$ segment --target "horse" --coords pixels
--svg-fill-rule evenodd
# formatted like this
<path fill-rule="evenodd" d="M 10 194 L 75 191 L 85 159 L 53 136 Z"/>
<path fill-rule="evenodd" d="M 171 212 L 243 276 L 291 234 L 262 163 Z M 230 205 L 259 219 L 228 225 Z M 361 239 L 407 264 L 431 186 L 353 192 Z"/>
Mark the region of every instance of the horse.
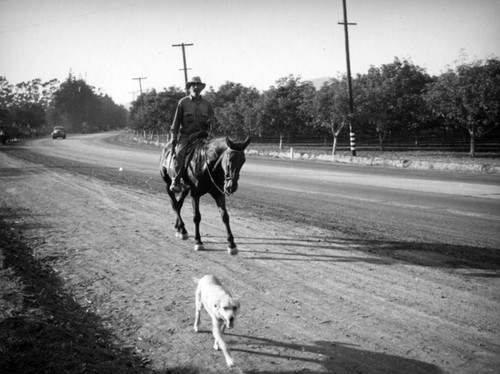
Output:
<path fill-rule="evenodd" d="M 200 230 L 201 216 L 199 206 L 200 197 L 208 193 L 214 199 L 219 210 L 227 232 L 227 250 L 229 254 L 234 255 L 238 252 L 230 226 L 225 197 L 235 193 L 238 188 L 238 182 L 241 168 L 245 162 L 245 149 L 252 139 L 248 137 L 242 142 L 235 142 L 227 137 L 209 140 L 205 139 L 197 140 L 195 146 L 187 152 L 185 172 L 182 178 L 189 188 L 177 194 L 169 190 L 175 172 L 175 156 L 170 143 L 163 148 L 160 160 L 160 173 L 163 180 L 166 184 L 166 190 L 171 202 L 172 207 L 176 215 L 175 229 L 177 237 L 183 240 L 188 239 L 188 234 L 181 216 L 181 211 L 185 199 L 190 192 L 194 215 L 193 219 L 195 226 L 195 251 L 205 250 L 201 239 Z"/>

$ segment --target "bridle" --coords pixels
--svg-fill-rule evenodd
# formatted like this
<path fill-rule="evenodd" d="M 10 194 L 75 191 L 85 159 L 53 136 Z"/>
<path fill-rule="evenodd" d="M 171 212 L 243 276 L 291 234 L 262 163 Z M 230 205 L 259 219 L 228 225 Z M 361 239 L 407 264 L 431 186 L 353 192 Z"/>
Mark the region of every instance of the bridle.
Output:
<path fill-rule="evenodd" d="M 221 164 L 225 154 L 227 154 L 226 163 L 223 168 L 225 174 L 224 177 L 224 185 L 229 181 L 233 181 L 236 177 L 236 170 L 231 171 L 229 167 L 229 159 L 230 154 L 238 152 L 240 153 L 244 153 L 244 151 L 236 150 L 235 149 L 227 148 L 220 156 L 211 171 L 207 160 L 205 160 L 206 165 L 209 176 L 213 184 L 221 194 L 229 196 L 230 194 L 220 189 L 216 182 L 214 180 L 212 174 L 220 164 Z"/>

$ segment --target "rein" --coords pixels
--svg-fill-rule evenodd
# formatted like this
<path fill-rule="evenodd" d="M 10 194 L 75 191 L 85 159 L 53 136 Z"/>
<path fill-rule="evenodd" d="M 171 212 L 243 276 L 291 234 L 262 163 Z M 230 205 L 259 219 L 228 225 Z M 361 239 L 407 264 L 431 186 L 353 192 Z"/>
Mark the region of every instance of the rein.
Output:
<path fill-rule="evenodd" d="M 214 180 L 212 174 L 221 163 L 225 152 L 243 152 L 245 151 L 240 151 L 229 148 L 227 148 L 220 156 L 214 166 L 211 172 L 207 159 L 205 159 L 205 162 L 210 179 L 219 192 L 224 195 L 228 195 L 230 194 L 226 194 L 223 190 L 222 191 Z M 225 180 L 232 180 L 234 177 L 234 175 L 229 175 L 225 174 Z M 226 170 L 228 169 L 228 165 L 226 165 Z"/>

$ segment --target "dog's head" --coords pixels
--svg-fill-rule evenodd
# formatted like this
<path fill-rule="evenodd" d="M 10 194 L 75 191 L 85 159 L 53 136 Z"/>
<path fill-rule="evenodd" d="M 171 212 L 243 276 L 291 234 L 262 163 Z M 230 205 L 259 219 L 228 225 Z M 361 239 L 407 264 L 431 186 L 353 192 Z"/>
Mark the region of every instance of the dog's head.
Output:
<path fill-rule="evenodd" d="M 223 320 L 227 328 L 233 328 L 235 320 L 240 308 L 240 304 L 238 300 L 233 299 L 229 299 L 225 300 L 219 304 L 214 306 L 219 315 L 219 318 Z"/>

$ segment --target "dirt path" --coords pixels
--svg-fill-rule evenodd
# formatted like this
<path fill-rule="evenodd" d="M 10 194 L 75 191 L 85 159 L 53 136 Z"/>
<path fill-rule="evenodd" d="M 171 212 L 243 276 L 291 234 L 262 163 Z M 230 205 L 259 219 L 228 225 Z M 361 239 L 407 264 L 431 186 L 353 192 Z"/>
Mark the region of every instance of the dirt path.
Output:
<path fill-rule="evenodd" d="M 92 316 L 92 330 L 86 324 L 87 332 L 72 331 L 71 342 L 92 331 L 93 341 L 103 351 L 98 357 L 108 354 L 107 368 L 158 373 L 294 373 L 494 373 L 500 366 L 500 282 L 498 266 L 488 269 L 439 267 L 443 260 L 423 251 L 412 255 L 426 257 L 420 266 L 372 252 L 367 243 L 345 235 L 312 227 L 299 227 L 290 221 L 272 222 L 243 210 L 230 210 L 232 227 L 241 253 L 230 257 L 225 250 L 224 230 L 215 206 L 207 197 L 202 207 L 202 231 L 207 251 L 193 252 L 193 240 L 181 241 L 174 237 L 173 222 L 166 196 L 107 182 L 67 170 L 37 166 L 0 153 L 0 205 L 3 209 L 4 226 L 13 227 L 16 238 L 32 252 L 34 261 L 52 269 L 55 279 L 41 271 L 38 282 L 60 282 L 60 297 L 74 300 L 65 317 Z M 214 273 L 241 299 L 242 311 L 235 328 L 226 336 L 239 367 L 231 370 L 226 368 L 222 353 L 213 350 L 208 316 L 202 319 L 202 334 L 193 332 L 195 286 L 191 278 Z M 5 292 L 0 300 L 1 334 L 7 334 L 8 321 L 30 312 L 26 298 L 36 299 L 46 289 L 32 285 L 38 294 Z M 24 266 L 8 267 L 9 263 L 16 264 L 12 249 L 2 240 L 3 259 L 0 280 L 7 291 L 26 283 Z M 0 347 L 13 360 L 5 359 L 0 364 L 13 367 L 17 350 L 7 339 Z M 91 372 L 93 363 L 82 360 L 71 372 Z M 191 210 L 188 206 L 184 214 L 191 230 Z M 106 331 L 112 341 L 98 343 Z M 31 342 L 37 336 L 35 331 L 29 335 Z"/>

